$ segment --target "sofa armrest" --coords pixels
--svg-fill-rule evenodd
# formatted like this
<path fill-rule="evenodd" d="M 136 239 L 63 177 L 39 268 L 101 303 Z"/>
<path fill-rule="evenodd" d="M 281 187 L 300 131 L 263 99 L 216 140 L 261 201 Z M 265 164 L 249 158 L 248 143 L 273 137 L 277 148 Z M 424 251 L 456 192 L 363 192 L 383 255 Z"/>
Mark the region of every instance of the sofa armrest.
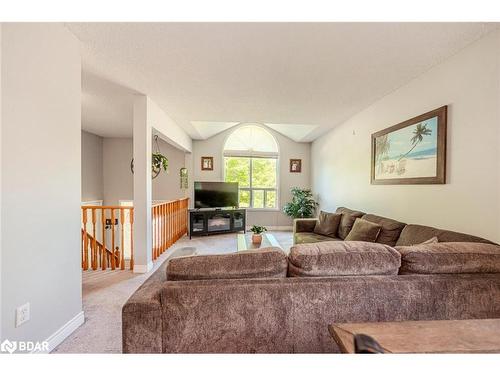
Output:
<path fill-rule="evenodd" d="M 160 298 L 160 289 L 158 285 L 154 290 L 142 291 L 143 295 L 139 296 L 133 295 L 122 308 L 122 353 L 162 353 L 162 312 Z"/>
<path fill-rule="evenodd" d="M 298 219 L 294 219 L 293 224 L 293 234 L 303 232 L 313 232 L 315 226 L 318 219 L 316 218 L 300 218 Z"/>
<path fill-rule="evenodd" d="M 162 353 L 162 307 L 160 297 L 162 284 L 166 279 L 166 273 L 165 269 L 168 262 L 164 262 L 159 267 L 128 300 L 122 308 L 122 353 Z"/>

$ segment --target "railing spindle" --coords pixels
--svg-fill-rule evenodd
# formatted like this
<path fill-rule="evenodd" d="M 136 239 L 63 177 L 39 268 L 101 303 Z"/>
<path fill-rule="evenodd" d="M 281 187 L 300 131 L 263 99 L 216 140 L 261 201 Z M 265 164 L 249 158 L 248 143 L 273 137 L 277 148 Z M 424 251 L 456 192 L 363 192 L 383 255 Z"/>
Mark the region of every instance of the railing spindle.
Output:
<path fill-rule="evenodd" d="M 130 226 L 130 239 L 131 253 L 130 264 L 129 266 L 130 270 L 133 270 L 134 266 L 134 246 L 133 231 L 134 225 L 133 227 L 134 219 L 134 209 L 132 208 L 131 207 L 129 216 Z"/>
<path fill-rule="evenodd" d="M 121 245 L 120 258 L 120 269 L 123 270 L 125 269 L 124 254 L 125 247 L 124 246 L 125 237 L 124 232 L 124 225 L 125 221 L 124 214 L 124 209 L 120 207 L 120 217 L 121 233 L 121 237 L 120 241 Z"/>
<path fill-rule="evenodd" d="M 157 211 L 157 207 L 154 207 L 153 210 L 153 256 L 153 260 L 156 260 L 157 256 L 158 243 L 157 239 L 158 233 L 157 226 L 158 228 L 158 223 L 157 219 L 158 219 Z"/>
<path fill-rule="evenodd" d="M 163 205 L 162 208 L 162 245 L 163 251 L 166 251 L 167 249 L 167 244 L 166 237 L 167 239 L 166 226 L 166 205 Z"/>
<path fill-rule="evenodd" d="M 97 256 L 96 231 L 96 211 L 93 207 L 92 210 L 92 234 L 93 238 L 91 252 L 91 265 L 93 270 L 97 270 Z"/>
<path fill-rule="evenodd" d="M 111 266 L 112 270 L 115 270 L 116 266 L 115 257 L 115 209 L 111 207 L 111 235 L 112 237 L 111 242 L 112 240 L 111 249 L 111 256 L 110 254 Z"/>
<path fill-rule="evenodd" d="M 88 270 L 88 246 L 87 225 L 87 210 L 85 207 L 83 210 L 83 216 L 82 218 L 84 231 L 82 232 L 84 241 L 83 242 L 83 259 L 82 266 L 84 270 Z"/>
<path fill-rule="evenodd" d="M 102 240 L 101 238 L 102 243 L 101 248 L 101 258 L 100 256 L 101 262 L 101 267 L 103 271 L 107 268 L 106 261 L 106 255 L 104 249 L 106 246 L 106 232 L 105 234 L 106 226 L 106 212 L 104 208 L 103 208 L 101 213 L 102 213 L 101 219 L 102 225 Z"/>

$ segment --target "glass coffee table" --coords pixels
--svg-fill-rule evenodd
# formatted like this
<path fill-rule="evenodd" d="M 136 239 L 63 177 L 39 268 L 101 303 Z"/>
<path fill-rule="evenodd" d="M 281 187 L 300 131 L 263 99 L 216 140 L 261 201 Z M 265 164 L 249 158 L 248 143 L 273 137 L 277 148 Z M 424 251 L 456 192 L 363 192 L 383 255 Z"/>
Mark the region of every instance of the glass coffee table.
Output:
<path fill-rule="evenodd" d="M 281 248 L 281 246 L 274 236 L 268 233 L 264 233 L 262 236 L 262 240 L 261 244 L 252 244 L 252 233 L 247 234 L 243 234 L 239 233 L 237 240 L 237 251 L 252 250 L 268 247 L 277 247 Z"/>

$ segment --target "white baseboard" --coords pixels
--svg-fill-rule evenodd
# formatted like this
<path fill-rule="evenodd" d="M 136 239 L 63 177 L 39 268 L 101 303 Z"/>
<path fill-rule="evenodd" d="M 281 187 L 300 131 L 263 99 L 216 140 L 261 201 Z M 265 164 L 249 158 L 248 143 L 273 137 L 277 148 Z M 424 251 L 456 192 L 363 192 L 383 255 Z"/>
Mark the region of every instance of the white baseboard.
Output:
<path fill-rule="evenodd" d="M 279 231 L 292 231 L 293 227 L 291 226 L 266 226 L 267 230 L 270 231 L 274 231 L 272 230 Z M 249 231 L 252 226 L 247 226 L 247 231 Z"/>
<path fill-rule="evenodd" d="M 274 226 L 276 227 L 271 227 L 271 230 L 284 231 L 292 231 L 293 229 L 293 227 L 291 226 Z"/>
<path fill-rule="evenodd" d="M 148 262 L 148 264 L 144 265 L 142 265 L 134 264 L 133 273 L 146 273 L 153 269 L 153 262 Z"/>
<path fill-rule="evenodd" d="M 80 326 L 84 323 L 84 312 L 82 311 L 66 323 L 48 338 L 44 341 L 48 342 L 49 352 L 56 348 L 60 344 L 69 336 Z M 31 353 L 43 353 L 40 351 L 36 351 L 36 350 Z"/>

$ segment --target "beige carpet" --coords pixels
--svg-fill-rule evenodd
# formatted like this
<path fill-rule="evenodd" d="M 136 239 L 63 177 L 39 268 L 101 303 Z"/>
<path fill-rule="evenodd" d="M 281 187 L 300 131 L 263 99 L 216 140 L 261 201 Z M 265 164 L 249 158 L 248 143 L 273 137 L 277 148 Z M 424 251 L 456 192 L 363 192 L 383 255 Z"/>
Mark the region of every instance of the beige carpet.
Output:
<path fill-rule="evenodd" d="M 226 234 L 203 237 L 195 237 L 191 240 L 187 237 L 182 238 L 158 259 L 153 270 L 147 274 L 135 274 L 130 271 L 84 271 L 82 288 L 83 294 L 83 307 L 85 315 L 85 323 L 80 327 L 51 353 L 121 353 L 121 310 L 123 305 L 134 291 L 156 270 L 158 266 L 170 257 L 188 255 L 196 251 L 197 254 L 208 254 L 232 252 L 237 248 L 236 234 Z M 288 252 L 292 242 L 292 232 L 272 232 L 284 250 Z"/>

